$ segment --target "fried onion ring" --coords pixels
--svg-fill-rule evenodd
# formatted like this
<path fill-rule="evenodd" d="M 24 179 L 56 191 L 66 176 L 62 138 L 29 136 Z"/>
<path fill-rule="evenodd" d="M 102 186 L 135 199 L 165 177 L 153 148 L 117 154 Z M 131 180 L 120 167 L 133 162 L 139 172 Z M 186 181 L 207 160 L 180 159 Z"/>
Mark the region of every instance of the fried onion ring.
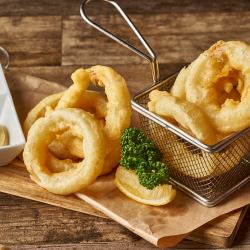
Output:
<path fill-rule="evenodd" d="M 24 122 L 23 127 L 24 134 L 27 136 L 28 132 L 30 128 L 36 120 L 47 115 L 53 111 L 54 111 L 58 104 L 58 103 L 67 90 L 63 92 L 51 95 L 45 98 L 38 103 L 28 114 Z M 82 100 L 78 103 L 79 104 L 72 107 L 73 108 L 79 108 L 84 109 L 84 110 L 94 114 L 97 118 L 103 118 L 106 116 L 107 112 L 107 101 L 105 97 L 100 93 L 95 91 L 87 90 L 82 94 L 82 95 L 80 99 Z"/>
<path fill-rule="evenodd" d="M 56 107 L 56 109 L 70 108 L 74 108 L 79 106 L 79 102 L 81 98 L 82 92 L 83 94 L 88 87 L 90 82 L 89 75 L 84 69 L 80 68 L 81 69 L 77 69 L 73 74 L 72 72 L 71 78 L 74 84 L 73 84 L 66 90 L 64 94 L 61 98 Z"/>
<path fill-rule="evenodd" d="M 73 72 L 71 76 L 73 83 L 64 93 L 57 104 L 56 109 L 71 108 L 81 108 L 91 113 L 95 114 L 97 118 L 102 118 L 106 116 L 107 112 L 107 101 L 105 97 L 100 93 L 95 91 L 87 90 L 90 82 L 89 75 L 87 71 L 81 68 Z"/>
<path fill-rule="evenodd" d="M 118 166 L 121 156 L 121 149 L 120 140 L 118 139 L 119 140 L 109 141 L 107 142 L 107 146 L 105 160 L 103 167 L 103 169 L 101 175 L 104 175 L 110 173 L 114 168 Z"/>
<path fill-rule="evenodd" d="M 71 131 L 67 131 L 59 136 L 57 140 L 53 140 L 51 144 L 49 145 L 49 149 L 52 154 L 49 158 L 48 161 L 50 168 L 53 172 L 63 171 L 68 169 L 68 165 L 69 161 L 76 160 L 84 158 L 83 141 L 84 140 L 71 133 Z M 114 141 L 106 141 L 106 154 L 103 169 L 100 175 L 104 175 L 109 173 L 114 168 L 118 165 L 120 159 L 121 153 L 121 149 L 120 140 L 116 140 Z"/>
<path fill-rule="evenodd" d="M 59 159 L 63 160 L 66 159 L 71 159 L 84 158 L 83 145 L 83 138 L 78 136 L 75 132 L 71 130 L 68 130 L 63 133 L 59 135 L 57 135 L 56 139 L 51 142 L 48 146 L 49 149 L 51 153 Z"/>
<path fill-rule="evenodd" d="M 86 90 L 81 96 L 79 104 L 74 106 L 74 108 L 80 108 L 93 114 L 98 118 L 105 118 L 105 117 L 107 114 L 107 100 L 103 94 L 99 92 L 88 90 Z"/>
<path fill-rule="evenodd" d="M 46 160 L 46 166 L 48 166 L 49 170 L 53 173 L 57 173 L 64 172 L 77 167 L 77 163 L 75 162 L 71 159 L 66 159 L 58 160 L 55 156 L 50 153 L 48 153 Z"/>
<path fill-rule="evenodd" d="M 50 152 L 56 157 L 61 160 L 68 159 L 72 159 L 72 160 L 85 158 L 84 157 L 83 146 L 83 137 L 78 134 L 77 135 L 77 131 L 67 130 L 61 134 L 57 135 L 55 140 L 52 141 L 48 146 Z M 102 127 L 103 125 L 102 120 L 98 120 L 98 123 L 99 121 Z"/>
<path fill-rule="evenodd" d="M 85 70 L 89 72 L 90 81 L 98 86 L 105 87 L 105 92 L 107 96 L 108 101 L 107 108 L 107 114 L 105 118 L 105 127 L 104 127 L 107 137 L 111 140 L 115 140 L 120 138 L 125 128 L 129 127 L 131 120 L 131 112 L 130 95 L 124 78 L 111 68 L 109 67 L 97 65 Z"/>
<path fill-rule="evenodd" d="M 59 93 L 53 94 L 47 97 L 46 97 L 35 106 L 28 114 L 25 120 L 23 126 L 23 130 L 26 137 L 27 135 L 29 130 L 36 120 L 40 118 L 40 117 L 44 117 L 46 113 L 49 109 L 51 109 L 53 110 L 56 106 L 63 94 L 63 92 L 61 92 Z"/>
<path fill-rule="evenodd" d="M 240 41 L 228 41 L 230 42 L 219 41 L 202 54 L 190 65 L 190 69 L 185 81 L 186 100 L 196 104 L 204 111 L 218 131 L 222 133 L 230 133 L 239 131 L 249 127 L 250 125 L 250 46 Z"/>
<path fill-rule="evenodd" d="M 181 69 L 181 70 L 178 74 L 175 81 L 173 86 L 172 87 L 170 92 L 171 94 L 172 95 L 181 99 L 185 99 L 186 97 L 186 93 L 185 86 L 187 75 L 188 77 L 190 67 L 185 67 Z"/>
<path fill-rule="evenodd" d="M 211 144 L 215 143 L 217 139 L 216 140 L 215 132 L 213 128 L 207 121 L 207 117 L 196 105 L 176 97 L 171 96 L 168 92 L 164 91 L 152 90 L 149 95 L 150 101 L 148 104 L 149 110 L 161 116 L 166 117 L 174 118 L 181 126 L 188 129 L 195 135 L 197 139 L 203 141 L 204 143 Z"/>
<path fill-rule="evenodd" d="M 82 110 L 67 108 L 69 109 L 58 110 L 53 112 L 49 115 L 36 121 L 29 131 L 26 145 L 25 146 L 23 154 L 24 162 L 33 180 L 39 185 L 52 193 L 66 195 L 80 190 L 92 183 L 101 172 L 103 167 L 105 152 L 105 138 L 99 122 L 90 114 Z M 77 163 L 67 171 L 56 173 L 52 173 L 49 166 L 46 165 L 46 158 L 48 154 L 48 145 L 56 138 L 56 134 L 60 133 L 70 128 L 71 129 L 80 131 L 84 138 L 83 142 L 83 146 L 85 154 L 85 158 L 81 162 Z M 37 136 L 40 134 L 44 136 Z"/>

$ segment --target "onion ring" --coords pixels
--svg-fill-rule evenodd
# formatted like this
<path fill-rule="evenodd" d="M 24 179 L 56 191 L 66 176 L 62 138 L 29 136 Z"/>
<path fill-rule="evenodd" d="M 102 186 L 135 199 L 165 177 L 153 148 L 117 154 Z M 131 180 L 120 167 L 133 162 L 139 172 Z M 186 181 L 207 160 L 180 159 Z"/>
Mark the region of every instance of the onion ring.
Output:
<path fill-rule="evenodd" d="M 36 120 L 40 118 L 40 117 L 44 117 L 46 113 L 49 109 L 51 109 L 53 110 L 56 106 L 63 94 L 63 92 L 61 92 L 49 96 L 45 98 L 36 105 L 28 114 L 25 120 L 23 126 L 23 130 L 26 137 L 27 135 L 29 130 Z"/>
<path fill-rule="evenodd" d="M 71 78 L 74 84 L 73 84 L 66 90 L 64 94 L 61 98 L 56 107 L 56 109 L 70 108 L 74 108 L 79 106 L 79 102 L 81 98 L 80 98 L 83 92 L 84 93 L 87 88 L 88 88 L 90 80 L 89 79 L 89 74 L 83 69 L 81 68 L 72 73 Z"/>
<path fill-rule="evenodd" d="M 36 120 L 47 115 L 53 111 L 54 111 L 60 100 L 67 90 L 66 91 L 51 95 L 45 98 L 38 103 L 28 114 L 24 122 L 23 127 L 24 134 L 27 136 L 28 132 L 30 128 Z M 88 90 L 87 89 L 81 97 L 81 101 L 78 105 L 72 108 L 79 108 L 84 109 L 84 110 L 94 114 L 97 118 L 103 118 L 106 116 L 107 112 L 107 101 L 105 97 L 100 93 L 95 91 Z"/>
<path fill-rule="evenodd" d="M 84 158 L 83 145 L 83 139 L 82 137 L 78 137 L 75 132 L 71 130 L 68 130 L 63 133 L 57 136 L 57 138 L 51 142 L 48 146 L 50 152 L 59 159 L 63 160 L 66 159 L 73 159 Z"/>
<path fill-rule="evenodd" d="M 50 153 L 48 153 L 46 160 L 46 166 L 48 166 L 49 170 L 53 173 L 57 173 L 64 172 L 77 167 L 77 163 L 75 162 L 71 159 L 66 159 L 58 160 L 55 156 Z"/>
<path fill-rule="evenodd" d="M 129 127 L 131 120 L 131 113 L 132 115 L 130 100 L 130 95 L 125 81 L 123 77 L 113 70 L 112 68 L 104 66 L 97 65 L 85 70 L 89 72 L 90 81 L 98 86 L 105 87 L 105 92 L 107 96 L 108 101 L 107 108 L 107 114 L 105 118 L 105 125 L 104 129 L 108 138 L 111 140 L 115 140 L 120 138 L 125 128 Z"/>
<path fill-rule="evenodd" d="M 197 139 L 202 141 L 208 144 L 213 144 L 217 139 L 215 135 L 215 132 L 212 126 L 207 122 L 207 118 L 205 114 L 194 104 L 188 102 L 179 98 L 171 96 L 168 92 L 162 91 L 154 90 L 149 93 L 150 102 L 148 104 L 149 110 L 161 116 L 166 117 L 174 118 L 181 126 L 188 129 L 195 135 Z"/>
<path fill-rule="evenodd" d="M 187 75 L 188 77 L 190 67 L 185 67 L 181 69 L 181 70 L 178 74 L 175 81 L 173 86 L 172 87 L 170 91 L 171 95 L 172 95 L 181 99 L 186 99 L 186 93 L 185 86 Z"/>
<path fill-rule="evenodd" d="M 80 190 L 92 183 L 101 172 L 103 167 L 105 152 L 105 138 L 101 126 L 93 116 L 83 110 L 70 108 L 68 109 L 58 110 L 53 112 L 49 115 L 36 121 L 31 128 L 28 134 L 27 142 L 25 146 L 23 154 L 24 162 L 33 180 L 39 185 L 52 193 L 66 195 Z M 57 133 L 64 131 L 69 128 L 79 130 L 84 138 L 83 145 L 85 156 L 84 160 L 76 164 L 76 166 L 66 171 L 58 173 L 52 173 L 46 165 L 46 157 L 48 153 L 48 144 L 55 139 Z M 44 136 L 36 136 L 41 133 Z"/>
<path fill-rule="evenodd" d="M 75 159 L 84 158 L 83 145 L 83 138 L 81 135 L 77 134 L 77 131 L 67 130 L 62 133 L 63 134 L 59 134 L 55 137 L 57 138 L 51 142 L 48 146 L 49 149 L 51 153 L 59 159 Z M 97 120 L 103 128 L 103 120 Z"/>
<path fill-rule="evenodd" d="M 186 99 L 191 102 L 197 104 L 206 114 L 216 129 L 222 133 L 230 133 L 239 131 L 249 127 L 250 125 L 250 46 L 242 42 L 236 41 L 225 42 L 223 41 L 219 41 L 198 57 L 190 66 L 190 70 L 185 83 Z"/>
<path fill-rule="evenodd" d="M 107 144 L 107 147 L 105 159 L 102 172 L 100 175 L 105 175 L 111 172 L 114 168 L 118 166 L 121 156 L 121 149 L 120 140 L 115 140 L 113 141 L 109 141 L 105 144 Z"/>
<path fill-rule="evenodd" d="M 79 105 L 77 105 L 72 108 L 80 108 L 85 110 L 95 115 L 95 117 L 99 119 L 104 118 L 107 114 L 107 99 L 99 92 L 88 90 L 86 90 L 82 95 L 80 99 Z"/>
<path fill-rule="evenodd" d="M 100 93 L 95 91 L 87 90 L 90 82 L 89 75 L 87 71 L 81 68 L 73 72 L 71 76 L 73 83 L 64 93 L 57 104 L 56 109 L 71 108 L 81 108 L 91 113 L 95 114 L 97 118 L 102 118 L 106 116 L 107 110 L 107 101 L 105 97 Z"/>
<path fill-rule="evenodd" d="M 69 159 L 72 163 L 72 160 L 78 160 L 84 158 L 83 141 L 84 140 L 71 133 L 71 131 L 67 131 L 60 136 L 57 140 L 53 140 L 51 144 L 49 144 L 49 149 L 52 154 L 47 161 L 50 168 L 53 172 L 59 172 L 67 170 L 69 161 Z M 104 162 L 103 169 L 100 175 L 105 175 L 112 171 L 112 169 L 118 165 L 120 159 L 121 153 L 121 149 L 120 140 L 113 141 L 106 141 L 106 154 Z"/>

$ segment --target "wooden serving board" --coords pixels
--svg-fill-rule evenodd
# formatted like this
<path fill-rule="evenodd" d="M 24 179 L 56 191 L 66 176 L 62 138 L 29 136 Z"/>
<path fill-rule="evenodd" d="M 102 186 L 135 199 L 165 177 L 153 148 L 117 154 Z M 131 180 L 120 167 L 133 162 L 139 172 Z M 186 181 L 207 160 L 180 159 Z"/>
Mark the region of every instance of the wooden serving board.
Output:
<path fill-rule="evenodd" d="M 21 161 L 15 160 L 11 165 L 0 168 L 0 192 L 6 193 L 41 202 L 80 212 L 102 217 L 107 217 L 102 213 L 94 209 L 90 205 L 73 195 L 67 196 L 62 196 L 51 194 L 34 183 L 30 180 L 29 175 Z M 8 77 L 8 81 L 21 123 L 22 122 L 27 113 L 39 100 L 51 93 L 62 91 L 64 87 L 60 85 L 29 76 L 25 74 L 10 74 Z M 222 218 L 213 221 L 192 233 L 189 238 L 203 243 L 207 243 L 224 247 L 230 245 L 236 233 L 241 221 L 244 216 L 245 209 L 240 209 L 240 210 L 232 212 Z"/>
<path fill-rule="evenodd" d="M 57 206 L 72 210 L 105 218 L 108 217 L 93 208 L 85 202 L 79 199 L 75 195 L 65 196 L 55 195 L 48 192 L 37 185 L 30 180 L 29 175 L 21 161 L 15 160 L 11 165 L 0 168 L 0 192 L 6 193 L 37 201 Z M 227 247 L 231 245 L 240 225 L 241 222 L 247 210 L 247 206 L 246 208 L 239 209 L 216 219 L 196 230 L 190 235 L 187 238 L 198 242 L 210 244 L 222 247 Z"/>
<path fill-rule="evenodd" d="M 243 219 L 248 209 L 248 206 L 247 206 L 237 210 L 231 212 L 216 219 L 210 222 L 196 230 L 192 232 L 193 233 L 186 238 L 188 239 L 202 243 L 213 245 L 221 247 L 230 247 L 232 244 L 240 226 Z"/>

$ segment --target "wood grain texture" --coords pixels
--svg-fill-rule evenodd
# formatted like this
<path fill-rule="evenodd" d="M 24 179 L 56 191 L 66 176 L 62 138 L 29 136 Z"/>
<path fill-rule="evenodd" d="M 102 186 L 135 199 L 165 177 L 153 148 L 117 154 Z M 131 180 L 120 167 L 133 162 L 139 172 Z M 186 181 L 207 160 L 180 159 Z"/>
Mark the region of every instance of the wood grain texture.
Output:
<path fill-rule="evenodd" d="M 7 70 L 11 73 L 22 72 L 28 74 L 50 81 L 59 83 L 63 85 L 68 86 L 73 82 L 70 77 L 73 71 L 81 67 L 87 68 L 92 65 L 86 65 L 82 64 L 80 65 L 58 66 L 49 66 L 45 67 L 45 66 L 39 67 L 41 66 L 33 67 L 12 67 Z M 126 81 L 129 87 L 131 94 L 133 95 L 152 84 L 152 78 L 150 69 L 149 65 L 138 65 L 140 64 L 135 65 L 131 64 L 123 65 L 113 65 L 109 65 L 122 75 L 126 76 Z M 160 68 L 162 76 L 161 78 L 163 79 L 177 71 L 181 69 L 185 65 L 182 63 L 175 64 L 161 64 Z"/>
<path fill-rule="evenodd" d="M 152 13 L 156 14 L 161 13 L 170 13 L 174 12 L 183 13 L 189 13 L 206 12 L 210 11 L 217 12 L 225 11 L 230 12 L 235 11 L 242 12 L 249 11 L 250 9 L 248 0 L 237 0 L 239 1 L 231 0 L 224 1 L 212 0 L 209 1 L 203 0 L 144 0 L 146 1 L 136 0 L 131 1 L 125 0 L 117 0 L 117 1 L 127 13 L 134 13 L 145 14 Z M 11 16 L 15 15 L 22 16 L 51 15 L 79 15 L 79 7 L 82 0 L 67 0 L 63 1 L 59 0 L 44 0 L 40 1 L 26 0 L 0 0 L 0 16 Z M 99 3 L 94 3 L 89 8 L 91 12 L 95 14 L 104 13 L 108 14 L 114 12 L 106 5 L 102 3 L 101 8 Z"/>
<path fill-rule="evenodd" d="M 189 236 L 187 238 L 195 241 L 207 244 L 211 244 L 211 242 L 215 245 L 220 246 L 229 247 L 232 245 L 233 241 L 236 236 L 241 223 L 245 216 L 248 210 L 248 206 L 238 210 L 222 216 L 218 219 L 209 222 L 203 226 L 196 230 Z"/>
<path fill-rule="evenodd" d="M 1 195 L 1 200 L 9 199 L 8 206 L 1 206 L 1 219 L 2 229 L 0 232 L 1 243 L 8 246 L 17 244 L 22 250 L 22 245 L 31 244 L 59 244 L 61 245 L 69 243 L 79 243 L 83 242 L 87 243 L 96 242 L 107 242 L 111 241 L 115 238 L 119 238 L 119 240 L 128 242 L 132 238 L 139 238 L 128 231 L 118 224 L 110 220 L 92 216 L 55 207 L 27 200 L 19 205 L 17 204 L 22 200 L 19 198 L 3 195 Z"/>
<path fill-rule="evenodd" d="M 11 66 L 15 66 L 42 65 L 59 65 L 61 61 L 61 16 L 37 16 L 35 17 L 0 17 L 0 42 L 1 46 L 8 50 L 10 54 Z"/>
<path fill-rule="evenodd" d="M 38 201 L 46 203 L 51 205 L 63 207 L 72 210 L 97 216 L 107 218 L 103 214 L 97 211 L 87 204 L 82 202 L 73 195 L 66 196 L 55 195 L 51 193 L 47 192 L 34 183 L 30 178 L 28 173 L 25 168 L 24 165 L 19 163 L 19 161 L 15 161 L 20 164 L 13 165 L 2 168 L 0 174 L 1 178 L 0 183 L 0 188 L 1 192 L 7 193 L 21 197 Z M 10 185 L 10 183 L 18 183 L 18 185 Z"/>
<path fill-rule="evenodd" d="M 199 55 L 203 51 L 209 47 L 215 42 L 222 39 L 227 40 L 243 40 L 250 42 L 249 36 L 250 32 L 250 23 L 249 12 L 240 13 L 236 12 L 232 13 L 209 13 L 187 13 L 180 15 L 179 13 L 161 14 L 156 15 L 150 14 L 146 16 L 135 14 L 130 15 L 131 18 L 145 37 L 158 56 L 160 63 L 187 63 L 191 61 Z M 127 49 L 114 42 L 83 22 L 79 16 L 70 16 L 63 19 L 63 30 L 62 65 L 80 64 L 97 64 L 100 62 L 107 65 L 114 64 L 144 64 L 148 62 Z M 124 23 L 122 19 L 116 15 L 100 15 L 94 19 L 104 27 L 116 34 L 121 36 L 126 40 L 135 45 L 140 46 L 134 35 Z"/>
<path fill-rule="evenodd" d="M 63 209 L 39 203 L 34 201 L 21 199 L 21 198 L 0 193 L 1 221 L 1 228 L 0 233 L 1 243 L 14 249 L 96 249 L 158 249 L 113 221 Z M 249 223 L 250 217 L 250 211 L 248 211 L 240 232 L 243 232 L 237 235 L 233 249 L 249 249 L 250 243 L 250 239 L 249 235 L 250 231 Z M 185 240 L 173 249 L 218 249 L 218 248 L 202 244 L 187 240 Z"/>
<path fill-rule="evenodd" d="M 42 242 L 51 243 L 50 240 L 60 237 L 60 243 L 63 243 L 71 238 L 88 240 L 85 238 L 90 236 L 94 229 L 85 226 L 88 236 L 84 235 L 83 232 L 78 232 L 76 228 L 71 229 L 75 222 L 66 218 L 61 218 L 66 214 L 70 214 L 68 211 L 60 215 L 60 218 L 56 217 L 54 219 L 54 211 L 61 208 L 54 208 L 48 207 L 44 204 L 40 204 L 43 208 L 41 212 L 36 212 L 37 206 L 34 209 L 32 205 L 27 207 L 28 211 L 23 210 L 26 214 L 22 215 L 19 207 L 16 212 L 16 207 L 11 207 L 11 211 L 8 210 L 8 216 L 4 213 L 0 212 L 0 218 L 2 225 L 0 228 L 0 238 L 4 244 L 7 242 L 11 245 L 12 241 L 9 241 L 10 235 L 14 235 L 13 241 L 14 242 L 18 239 L 18 244 L 28 243 L 35 238 L 37 243 Z M 12 165 L 1 168 L 0 175 L 0 191 L 6 193 L 32 200 L 38 201 L 82 213 L 96 216 L 106 218 L 106 216 L 91 207 L 86 203 L 73 196 L 62 196 L 52 194 L 41 188 L 29 179 L 29 175 L 22 162 L 16 160 Z M 237 230 L 235 230 L 235 225 L 239 222 L 239 218 L 246 212 L 246 209 L 236 211 L 215 220 L 202 227 L 188 237 L 199 242 L 205 242 L 207 243 L 213 241 L 213 245 L 217 245 L 221 246 L 229 243 L 228 239 L 234 237 Z M 64 239 L 60 232 L 62 225 L 57 224 L 63 220 L 72 231 L 72 235 L 68 236 Z M 19 225 L 18 230 L 21 226 L 30 232 L 26 235 L 20 234 L 12 228 L 15 224 L 11 222 L 16 221 Z M 107 237 L 104 232 L 100 234 L 94 232 L 93 237 L 98 237 L 98 241 L 102 241 L 103 237 Z M 90 216 L 90 220 L 99 231 L 102 230 L 99 225 L 95 225 L 95 220 Z M 45 230 L 44 224 L 50 224 L 49 230 Z M 31 230 L 34 225 L 34 220 L 39 220 L 35 222 L 36 228 L 30 233 Z M 4 229 L 10 227 L 10 232 L 6 234 Z M 111 237 L 117 237 L 116 233 L 113 232 Z M 0 203 L 0 211 L 4 210 Z M 10 185 L 10 183 L 17 183 L 17 185 Z M 2 200 L 3 202 L 5 199 L 5 195 Z M 44 214 L 42 218 L 40 213 Z M 104 230 L 110 230 L 112 229 L 102 229 Z M 121 233 L 118 229 L 118 234 Z M 105 223 L 107 219 L 102 222 Z M 14 217 L 12 213 L 15 213 Z M 8 240 L 5 242 L 4 239 Z M 28 230 L 27 225 L 29 225 Z"/>

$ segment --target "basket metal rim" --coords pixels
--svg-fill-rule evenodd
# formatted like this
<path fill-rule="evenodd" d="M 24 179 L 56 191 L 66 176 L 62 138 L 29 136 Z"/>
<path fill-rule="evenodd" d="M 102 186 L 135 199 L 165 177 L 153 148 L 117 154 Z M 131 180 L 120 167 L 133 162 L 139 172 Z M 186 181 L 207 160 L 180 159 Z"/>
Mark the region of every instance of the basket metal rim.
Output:
<path fill-rule="evenodd" d="M 237 190 L 241 188 L 245 185 L 250 181 L 250 176 L 248 176 L 236 185 L 231 188 L 227 191 L 218 196 L 214 199 L 207 199 L 195 192 L 191 189 L 172 178 L 170 178 L 170 183 L 175 186 L 189 196 L 194 199 L 201 204 L 207 207 L 211 207 L 215 206 L 225 199 Z"/>
<path fill-rule="evenodd" d="M 236 140 L 243 136 L 248 132 L 250 131 L 250 127 L 238 132 L 234 133 L 220 141 L 215 144 L 211 145 L 206 144 L 200 141 L 191 135 L 187 133 L 180 128 L 176 126 L 165 120 L 158 115 L 151 112 L 147 109 L 138 104 L 137 101 L 140 97 L 155 89 L 159 88 L 162 85 L 171 80 L 178 74 L 178 72 L 171 75 L 164 80 L 159 83 L 152 86 L 148 87 L 141 91 L 133 97 L 131 101 L 132 107 L 134 110 L 160 125 L 166 129 L 172 132 L 186 141 L 192 144 L 202 150 L 209 153 L 214 153 L 218 152 L 222 150 L 228 146 Z"/>

